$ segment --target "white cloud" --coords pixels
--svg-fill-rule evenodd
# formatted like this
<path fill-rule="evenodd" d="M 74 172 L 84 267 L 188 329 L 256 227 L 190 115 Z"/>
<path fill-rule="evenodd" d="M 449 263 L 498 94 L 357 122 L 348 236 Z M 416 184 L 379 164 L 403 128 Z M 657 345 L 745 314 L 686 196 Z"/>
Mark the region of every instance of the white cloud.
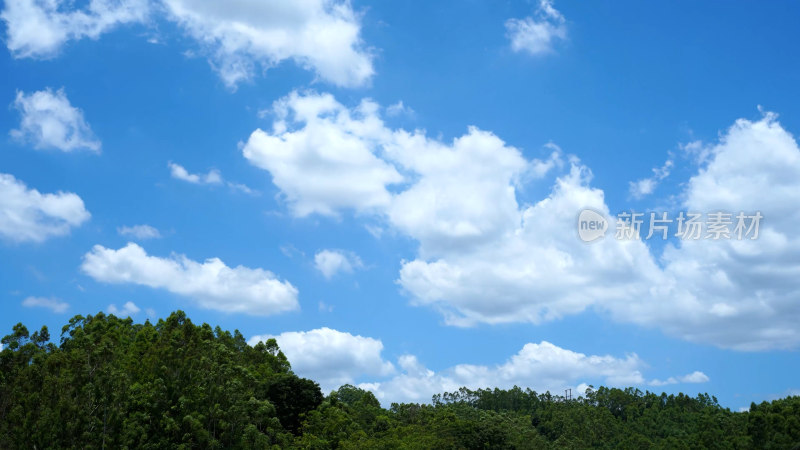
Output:
<path fill-rule="evenodd" d="M 315 72 L 320 78 L 341 86 L 356 86 L 364 84 L 374 73 L 370 55 L 364 50 L 360 37 L 359 18 L 348 1 L 322 0 L 282 1 L 233 0 L 222 3 L 215 0 L 164 0 L 169 17 L 183 26 L 190 36 L 198 41 L 214 67 L 228 86 L 234 87 L 240 82 L 251 78 L 259 66 L 263 69 L 271 68 L 286 60 L 292 60 L 299 65 Z"/>
<path fill-rule="evenodd" d="M 14 106 L 21 114 L 20 128 L 10 131 L 11 136 L 21 141 L 29 141 L 38 149 L 56 149 L 66 152 L 83 149 L 98 152 L 101 148 L 101 142 L 95 138 L 80 109 L 72 106 L 63 89 L 54 92 L 49 88 L 30 94 L 18 91 L 15 99 Z"/>
<path fill-rule="evenodd" d="M 286 332 L 276 336 L 269 335 L 253 336 L 248 342 L 252 345 L 274 337 L 292 365 L 293 371 L 299 375 L 319 382 L 325 392 L 335 389 L 344 384 L 352 383 L 361 376 L 387 376 L 394 372 L 394 365 L 382 358 L 383 343 L 379 340 L 346 333 L 325 327 L 305 332 Z"/>
<path fill-rule="evenodd" d="M 409 132 L 387 128 L 379 117 L 379 106 L 367 99 L 351 110 L 340 104 L 329 94 L 303 93 L 294 92 L 274 104 L 276 117 L 271 134 L 259 129 L 253 132 L 243 148 L 243 154 L 251 163 L 270 172 L 275 185 L 281 189 L 293 214 L 300 217 L 315 213 L 334 217 L 343 210 L 353 210 L 358 213 L 386 216 L 393 226 L 420 241 L 424 252 L 435 253 L 443 248 L 453 248 L 464 242 L 484 242 L 492 237 L 512 230 L 520 218 L 513 188 L 524 176 L 541 177 L 560 163 L 559 150 L 550 145 L 551 155 L 547 161 L 525 160 L 518 149 L 509 146 L 491 133 L 470 126 L 466 134 L 447 143 L 427 138 L 422 131 Z"/>
<path fill-rule="evenodd" d="M 69 234 L 71 228 L 79 226 L 90 218 L 90 214 L 85 208 L 82 200 L 77 194 L 61 192 L 42 194 L 36 189 L 28 189 L 25 184 L 9 174 L 0 174 L 0 236 L 18 242 L 28 241 L 41 242 L 51 237 Z"/>
<path fill-rule="evenodd" d="M 112 283 L 132 283 L 165 290 L 194 300 L 200 307 L 219 311 L 264 316 L 298 309 L 297 289 L 287 281 L 281 281 L 272 272 L 259 268 L 253 269 L 241 266 L 230 268 L 218 258 L 210 258 L 201 263 L 192 260 L 183 255 L 174 254 L 167 258 L 148 256 L 144 249 L 133 243 L 129 243 L 117 251 L 96 244 L 84 257 L 81 270 L 99 282 Z"/>
<path fill-rule="evenodd" d="M 434 306 L 444 314 L 448 323 L 456 325 L 472 325 L 479 322 L 496 323 L 525 321 L 539 323 L 579 312 L 593 304 L 618 301 L 662 282 L 660 273 L 644 244 L 640 242 L 622 242 L 608 238 L 587 246 L 578 239 L 575 230 L 575 218 L 579 210 L 589 207 L 608 215 L 602 191 L 590 187 L 591 173 L 583 166 L 573 163 L 569 174 L 558 178 L 551 194 L 537 203 L 522 209 L 520 224 L 506 233 L 495 236 L 489 243 L 444 253 L 439 258 L 421 258 L 403 263 L 399 281 L 416 303 Z"/>
<path fill-rule="evenodd" d="M 319 270 L 326 279 L 330 279 L 339 273 L 352 273 L 354 269 L 363 267 L 363 264 L 357 254 L 349 252 L 344 252 L 340 250 L 330 250 L 326 249 L 316 253 L 314 258 L 316 270 Z"/>
<path fill-rule="evenodd" d="M 709 377 L 702 372 L 698 371 L 695 371 L 690 374 L 680 377 L 680 381 L 684 383 L 704 383 L 710 381 Z"/>
<path fill-rule="evenodd" d="M 116 304 L 110 304 L 107 309 L 108 313 L 120 317 L 127 317 L 135 315 L 142 310 L 133 303 L 129 301 L 124 304 L 122 308 L 117 308 Z"/>
<path fill-rule="evenodd" d="M 505 363 L 493 366 L 466 364 L 460 364 L 438 372 L 428 369 L 413 355 L 403 355 L 397 361 L 403 372 L 388 380 L 359 384 L 362 388 L 372 390 L 384 404 L 392 402 L 429 402 L 433 394 L 454 391 L 463 386 L 473 389 L 497 387 L 507 389 L 516 386 L 532 389 L 539 392 L 561 392 L 566 388 L 575 388 L 579 382 L 598 382 L 608 386 L 636 386 L 644 382 L 641 372 L 644 363 L 634 354 L 620 358 L 608 355 L 587 355 L 559 347 L 546 341 L 539 343 L 528 343 L 517 353 L 509 358 Z"/>
<path fill-rule="evenodd" d="M 169 162 L 168 166 L 170 169 L 171 177 L 180 180 L 194 184 L 211 185 L 219 185 L 226 184 L 231 190 L 241 192 L 250 195 L 259 195 L 259 192 L 243 184 L 224 180 L 220 171 L 216 169 L 209 170 L 206 174 L 196 174 L 188 172 L 184 167 L 177 163 Z"/>
<path fill-rule="evenodd" d="M 652 194 L 658 184 L 663 180 L 670 175 L 671 170 L 674 164 L 672 159 L 670 158 L 661 167 L 652 169 L 653 175 L 650 177 L 637 180 L 629 183 L 629 192 L 631 196 L 636 199 L 640 199 L 648 195 Z"/>
<path fill-rule="evenodd" d="M 130 23 L 143 22 L 149 14 L 150 4 L 149 0 L 90 0 L 85 8 L 70 10 L 74 3 L 66 0 L 6 0 L 4 9 L 0 13 L 0 17 L 7 24 L 6 44 L 13 56 L 19 58 L 46 58 L 54 56 L 67 41 L 88 38 L 94 39 L 120 25 Z"/>
<path fill-rule="evenodd" d="M 156 239 L 162 237 L 158 230 L 150 225 L 142 224 L 143 225 L 126 226 L 118 227 L 117 232 L 124 237 L 131 237 L 139 240 Z"/>
<path fill-rule="evenodd" d="M 494 134 L 470 126 L 467 133 L 448 144 L 429 139 L 420 132 L 408 133 L 402 130 L 396 131 L 386 146 L 388 156 L 400 166 L 415 175 L 415 183 L 395 196 L 387 212 L 390 221 L 394 227 L 419 241 L 422 254 L 437 255 L 445 251 L 481 243 L 510 231 L 520 219 L 514 186 L 529 166 L 518 149 L 508 146 Z"/>
<path fill-rule="evenodd" d="M 675 384 L 682 383 L 695 383 L 695 384 L 708 382 L 710 380 L 709 377 L 702 372 L 698 371 L 695 371 L 691 373 L 684 376 L 678 377 L 670 377 L 665 380 L 661 380 L 655 379 L 650 381 L 648 384 L 652 386 L 662 386 Z"/>
<path fill-rule="evenodd" d="M 576 175 L 588 169 L 573 164 L 571 175 L 560 177 L 551 195 L 524 210 L 521 226 L 486 245 L 447 252 L 436 258 L 422 258 L 403 263 L 399 282 L 417 304 L 431 305 L 442 311 L 449 323 L 459 325 L 527 321 L 535 323 L 594 308 L 618 320 L 661 329 L 675 337 L 742 350 L 759 350 L 796 347 L 800 342 L 800 334 L 795 325 L 800 319 L 796 307 L 800 269 L 800 240 L 794 231 L 800 217 L 794 200 L 800 189 L 800 150 L 792 137 L 771 116 L 756 122 L 740 120 L 708 152 L 708 163 L 688 184 L 683 207 L 688 211 L 761 211 L 765 218 L 758 240 L 706 240 L 682 242 L 679 247 L 668 245 L 659 264 L 643 242 L 624 242 L 613 239 L 613 225 L 605 240 L 588 246 L 575 238 L 575 212 L 589 206 L 608 215 L 602 191 L 590 187 L 590 178 Z"/>
<path fill-rule="evenodd" d="M 508 37 L 511 41 L 511 48 L 516 52 L 524 51 L 534 55 L 552 52 L 554 41 L 567 39 L 567 29 L 563 15 L 553 7 L 551 0 L 541 0 L 535 17 L 526 17 L 522 19 L 509 19 L 505 24 Z"/>
<path fill-rule="evenodd" d="M 386 207 L 392 199 L 387 186 L 404 180 L 393 166 L 382 160 L 373 153 L 376 142 L 386 131 L 376 113 L 377 105 L 366 100 L 352 113 L 329 94 L 311 94 L 302 96 L 294 92 L 275 103 L 276 120 L 270 133 L 257 128 L 243 147 L 243 154 L 251 163 L 270 172 L 274 183 L 284 194 L 293 213 L 300 217 L 315 213 L 326 215 L 336 215 L 338 210 L 347 209 L 363 212 Z M 303 128 L 291 129 L 301 124 Z"/>
<path fill-rule="evenodd" d="M 69 308 L 69 304 L 57 298 L 35 297 L 31 296 L 23 299 L 22 305 L 29 308 L 45 308 L 50 310 L 54 313 L 64 313 Z"/>
<path fill-rule="evenodd" d="M 217 169 L 212 169 L 206 174 L 194 174 L 190 173 L 182 166 L 176 163 L 170 162 L 169 161 L 168 166 L 170 169 L 171 175 L 173 178 L 195 184 L 222 184 L 222 178 L 220 173 Z"/>

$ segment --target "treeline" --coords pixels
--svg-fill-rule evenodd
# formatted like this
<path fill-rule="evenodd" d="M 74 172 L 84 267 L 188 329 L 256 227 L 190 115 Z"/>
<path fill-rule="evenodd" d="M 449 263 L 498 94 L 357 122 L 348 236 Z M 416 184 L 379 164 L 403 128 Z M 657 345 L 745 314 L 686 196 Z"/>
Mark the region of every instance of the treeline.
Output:
<path fill-rule="evenodd" d="M 658 394 L 631 389 L 592 388 L 576 400 L 515 388 L 508 390 L 461 390 L 434 396 L 430 404 L 395 404 L 384 410 L 372 393 L 347 385 L 325 396 L 315 382 L 296 376 L 274 340 L 249 347 L 243 336 L 206 325 L 195 325 L 180 311 L 157 323 L 138 324 L 111 315 L 75 316 L 63 328 L 58 346 L 52 342 L 47 328 L 31 333 L 20 323 L 2 341 L 4 348 L 0 355 L 0 449 L 91 448 L 220 448 L 388 449 L 449 448 L 751 448 L 800 449 L 800 396 L 751 406 L 750 412 L 741 413 L 722 408 L 714 397 Z"/>

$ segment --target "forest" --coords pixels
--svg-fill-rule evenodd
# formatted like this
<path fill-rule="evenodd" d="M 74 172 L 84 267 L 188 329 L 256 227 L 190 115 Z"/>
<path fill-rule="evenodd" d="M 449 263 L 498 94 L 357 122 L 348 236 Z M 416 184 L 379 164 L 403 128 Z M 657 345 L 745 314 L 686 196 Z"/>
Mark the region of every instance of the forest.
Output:
<path fill-rule="evenodd" d="M 131 320 L 104 314 L 74 317 L 62 328 L 60 339 L 52 339 L 47 327 L 32 333 L 21 323 L 2 339 L 0 358 L 0 449 L 92 448 L 103 449 L 145 448 L 286 449 L 416 449 L 615 448 L 656 449 L 729 448 L 800 449 L 800 396 L 751 405 L 748 412 L 734 412 L 721 406 L 713 395 L 667 395 L 633 389 L 591 388 L 575 399 L 520 388 L 461 390 L 434 395 L 429 404 L 394 404 L 384 409 L 372 393 L 348 384 L 325 394 L 314 381 L 296 376 L 274 338 L 251 347 L 237 330 L 232 333 L 206 324 L 196 325 L 180 310 L 155 323 L 136 324 Z"/>

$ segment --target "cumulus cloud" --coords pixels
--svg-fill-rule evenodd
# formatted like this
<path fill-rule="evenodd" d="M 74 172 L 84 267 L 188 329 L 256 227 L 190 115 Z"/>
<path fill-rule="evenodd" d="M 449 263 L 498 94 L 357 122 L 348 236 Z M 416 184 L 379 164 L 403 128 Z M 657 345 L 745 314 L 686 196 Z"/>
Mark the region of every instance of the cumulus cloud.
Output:
<path fill-rule="evenodd" d="M 392 374 L 395 370 L 392 363 L 384 360 L 382 356 L 383 345 L 380 340 L 339 331 L 325 327 L 305 332 L 286 332 L 276 336 L 270 335 L 253 336 L 248 342 L 253 345 L 274 337 L 292 365 L 293 371 L 299 375 L 318 381 L 325 392 L 335 389 L 344 384 L 353 384 L 360 376 L 386 376 Z"/>
<path fill-rule="evenodd" d="M 158 229 L 146 224 L 140 225 L 118 227 L 117 231 L 121 236 L 134 238 L 139 240 L 156 239 L 162 237 Z"/>
<path fill-rule="evenodd" d="M 281 189 L 294 215 L 301 217 L 314 213 L 336 215 L 341 208 L 364 212 L 386 207 L 392 199 L 387 186 L 404 180 L 396 169 L 373 153 L 376 142 L 386 130 L 377 116 L 377 105 L 367 100 L 351 112 L 328 94 L 301 95 L 295 92 L 275 103 L 276 120 L 271 132 L 256 129 L 243 147 L 243 155 L 254 165 L 270 172 L 275 185 Z"/>
<path fill-rule="evenodd" d="M 29 296 L 23 300 L 22 305 L 29 308 L 43 308 L 51 310 L 54 313 L 65 313 L 69 307 L 69 304 L 57 298 L 50 298 Z"/>
<path fill-rule="evenodd" d="M 796 347 L 800 341 L 800 332 L 795 325 L 800 319 L 800 312 L 795 306 L 800 299 L 800 237 L 796 232 L 796 225 L 800 220 L 796 199 L 800 188 L 800 148 L 792 135 L 781 126 L 774 114 L 766 114 L 760 121 L 738 120 L 723 134 L 718 142 L 707 147 L 708 161 L 689 181 L 683 195 L 685 210 L 706 212 L 727 211 L 734 216 L 739 212 L 763 214 L 758 239 L 688 240 L 666 248 L 663 255 L 665 271 L 675 282 L 662 301 L 651 305 L 643 304 L 617 314 L 624 319 L 637 322 L 660 323 L 671 333 L 697 341 L 710 342 L 743 350 Z"/>
<path fill-rule="evenodd" d="M 444 248 L 454 248 L 465 242 L 484 242 L 495 236 L 512 230 L 520 218 L 513 188 L 523 178 L 533 175 L 541 177 L 561 159 L 552 147 L 549 160 L 526 160 L 516 148 L 508 146 L 494 134 L 472 127 L 462 136 L 448 143 L 428 138 L 423 131 L 410 132 L 386 127 L 379 114 L 380 106 L 368 100 L 362 101 L 356 108 L 348 109 L 328 94 L 294 92 L 274 104 L 275 119 L 271 132 L 256 129 L 243 147 L 243 154 L 251 163 L 270 172 L 274 184 L 280 188 L 293 214 L 299 217 L 315 214 L 334 216 L 348 209 L 362 215 L 372 214 L 387 218 L 393 226 L 419 240 L 425 253 L 435 253 Z"/>
<path fill-rule="evenodd" d="M 447 322 L 454 325 L 468 326 L 477 323 L 499 323 L 524 321 L 539 323 L 583 311 L 592 304 L 603 304 L 629 298 L 632 292 L 646 291 L 651 285 L 662 283 L 662 277 L 646 246 L 640 241 L 623 242 L 608 238 L 589 246 L 578 239 L 574 230 L 577 211 L 587 207 L 608 215 L 602 191 L 590 187 L 591 173 L 583 166 L 573 164 L 568 174 L 558 178 L 551 194 L 536 204 L 523 208 L 519 225 L 486 244 L 462 248 L 458 251 L 444 253 L 438 258 L 420 258 L 402 263 L 399 282 L 412 297 L 415 303 L 433 306 L 443 313 Z"/>
<path fill-rule="evenodd" d="M 298 309 L 298 290 L 287 281 L 281 281 L 272 272 L 259 268 L 253 269 L 241 266 L 229 267 L 218 258 L 210 258 L 202 262 L 196 262 L 183 255 L 174 254 L 167 258 L 149 256 L 143 248 L 133 243 L 129 243 L 124 247 L 116 250 L 97 245 L 83 257 L 82 271 L 97 281 L 107 283 L 132 283 L 165 290 L 188 298 L 196 302 L 202 308 L 226 312 L 265 316 Z"/>
<path fill-rule="evenodd" d="M 324 0 L 309 0 L 288 2 L 274 1 L 236 0 L 223 3 L 213 0 L 164 0 L 169 18 L 180 24 L 201 46 L 215 69 L 228 86 L 234 87 L 240 82 L 251 78 L 259 66 L 263 69 L 271 68 L 286 60 L 291 60 L 302 67 L 315 72 L 319 78 L 341 86 L 356 86 L 364 84 L 374 73 L 370 56 L 361 42 L 359 18 L 348 1 Z"/>
<path fill-rule="evenodd" d="M 127 317 L 136 315 L 137 313 L 141 311 L 139 307 L 132 302 L 129 301 L 124 304 L 122 308 L 118 308 L 115 304 L 110 304 L 107 309 L 107 313 L 120 317 Z"/>
<path fill-rule="evenodd" d="M 74 3 L 66 0 L 7 0 L 0 16 L 7 26 L 6 37 L 6 45 L 15 58 L 46 58 L 54 56 L 67 41 L 88 38 L 94 39 L 120 25 L 124 24 L 142 22 L 148 17 L 151 3 L 147 0 L 89 0 L 84 8 L 73 9 Z"/>
<path fill-rule="evenodd" d="M 63 89 L 56 91 L 47 89 L 29 94 L 18 92 L 13 106 L 21 113 L 21 121 L 19 129 L 15 129 L 10 132 L 11 136 L 23 142 L 30 142 L 38 149 L 56 149 L 66 152 L 77 150 L 86 150 L 99 152 L 101 148 L 101 142 L 95 138 L 80 109 L 72 106 Z"/>
<path fill-rule="evenodd" d="M 520 19 L 513 18 L 506 21 L 505 25 L 507 32 L 507 36 L 511 42 L 511 48 L 516 52 L 527 52 L 534 55 L 552 52 L 554 41 L 567 39 L 567 29 L 563 15 L 553 7 L 551 0 L 540 0 L 539 6 L 536 12 L 536 17 L 527 17 Z"/>
<path fill-rule="evenodd" d="M 631 198 L 640 199 L 648 195 L 652 194 L 655 189 L 660 182 L 670 175 L 671 170 L 674 164 L 672 159 L 670 158 L 660 167 L 652 169 L 653 175 L 650 177 L 637 180 L 629 183 L 629 191 Z"/>
<path fill-rule="evenodd" d="M 326 279 L 330 279 L 339 273 L 352 273 L 354 269 L 364 267 L 360 259 L 356 254 L 339 250 L 330 250 L 326 249 L 317 253 L 314 258 L 316 269 L 321 272 Z"/>
<path fill-rule="evenodd" d="M 22 242 L 28 241 L 41 242 L 51 237 L 67 235 L 73 227 L 78 227 L 90 218 L 90 214 L 85 208 L 82 200 L 77 194 L 66 192 L 49 193 L 43 194 L 35 189 L 30 189 L 21 181 L 9 174 L 0 174 L 0 236 L 13 241 Z"/>

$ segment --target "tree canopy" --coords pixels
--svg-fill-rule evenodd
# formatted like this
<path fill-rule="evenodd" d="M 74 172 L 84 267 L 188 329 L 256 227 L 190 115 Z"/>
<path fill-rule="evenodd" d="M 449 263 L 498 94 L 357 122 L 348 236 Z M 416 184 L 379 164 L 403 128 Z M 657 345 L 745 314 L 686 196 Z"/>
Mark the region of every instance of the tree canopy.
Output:
<path fill-rule="evenodd" d="M 313 448 L 465 448 L 469 449 L 520 448 L 800 448 L 800 396 L 752 405 L 748 412 L 731 412 L 706 393 L 695 396 L 658 394 L 635 389 L 591 388 L 575 400 L 527 389 L 466 389 L 435 395 L 430 404 L 393 404 L 386 410 L 371 392 L 347 384 L 324 396 L 316 382 L 296 376 L 274 338 L 250 347 L 238 330 L 231 333 L 206 324 L 194 325 L 181 310 L 155 323 L 137 324 L 111 315 L 75 316 L 63 327 L 59 345 L 52 342 L 47 327 L 32 333 L 20 323 L 2 341 L 4 348 L 0 354 L 0 448 Z"/>

